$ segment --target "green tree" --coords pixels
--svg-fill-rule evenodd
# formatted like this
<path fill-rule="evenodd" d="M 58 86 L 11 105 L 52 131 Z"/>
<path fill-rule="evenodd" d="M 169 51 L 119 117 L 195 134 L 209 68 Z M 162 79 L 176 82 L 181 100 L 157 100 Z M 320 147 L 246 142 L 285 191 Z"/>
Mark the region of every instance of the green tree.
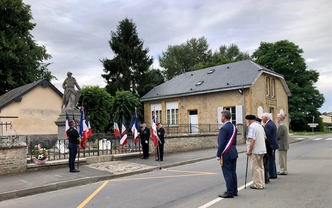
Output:
<path fill-rule="evenodd" d="M 144 95 L 154 88 L 154 87 L 163 83 L 164 83 L 164 77 L 162 73 L 159 69 L 150 69 L 145 75 L 144 77 L 141 77 L 140 82 L 140 88 L 137 89 L 139 95 Z"/>
<path fill-rule="evenodd" d="M 212 60 L 207 62 L 202 62 L 191 69 L 193 70 L 197 70 L 209 67 L 217 66 L 219 65 L 240 61 L 250 59 L 250 57 L 248 53 L 240 51 L 240 50 L 236 44 L 232 44 L 229 46 L 223 45 L 219 47 L 219 50 L 215 51 L 212 56 Z"/>
<path fill-rule="evenodd" d="M 27 84 L 42 78 L 47 78 L 48 80 L 55 78 L 47 69 L 48 64 L 42 62 L 51 58 L 51 57 L 46 51 L 45 46 L 38 46 L 30 33 L 30 31 L 34 28 L 36 24 L 31 22 L 32 18 L 30 6 L 23 3 L 22 0 L 1 0 L 0 3 L 0 95 L 5 93 L 10 90 L 19 86 Z"/>
<path fill-rule="evenodd" d="M 219 51 L 216 51 L 213 55 L 213 62 L 219 65 L 245 60 L 250 58 L 249 54 L 245 52 L 240 51 L 240 50 L 236 44 L 232 44 L 229 46 L 223 45 L 219 47 Z"/>
<path fill-rule="evenodd" d="M 79 101 L 79 106 L 84 106 L 86 116 L 87 115 L 89 115 L 91 127 L 93 131 L 94 132 L 101 131 L 99 132 L 104 132 L 106 128 L 110 121 L 111 96 L 109 94 L 104 88 L 100 88 L 99 86 L 84 86 L 82 89 L 82 94 Z"/>
<path fill-rule="evenodd" d="M 167 50 L 162 52 L 162 56 L 159 56 L 159 61 L 161 67 L 165 68 L 164 74 L 167 80 L 171 79 L 175 76 L 193 70 L 193 68 L 201 63 L 208 62 L 212 61 L 212 52 L 209 46 L 205 37 L 198 38 L 200 39 L 193 38 L 180 45 L 168 46 Z"/>
<path fill-rule="evenodd" d="M 283 40 L 273 43 L 262 42 L 257 50 L 253 53 L 252 57 L 255 62 L 272 70 L 283 75 L 293 96 L 289 97 L 289 112 L 291 121 L 290 126 L 293 131 L 302 131 L 307 129 L 307 123 L 312 122 L 312 118 L 314 115 L 317 119 L 320 114 L 318 110 L 324 102 L 324 96 L 318 91 L 314 85 L 314 83 L 318 81 L 319 73 L 314 70 L 308 70 L 304 59 L 302 56 L 303 50 L 293 43 L 286 40 Z"/>
<path fill-rule="evenodd" d="M 125 120 L 125 125 L 127 128 L 132 118 L 136 108 L 137 113 L 140 118 L 142 117 L 139 113 L 141 110 L 141 104 L 139 99 L 138 94 L 134 94 L 129 91 L 117 91 L 115 96 L 112 99 L 110 113 L 111 111 L 111 117 L 112 121 L 114 118 L 116 119 L 118 124 L 121 125 L 122 123 L 122 116 L 124 116 Z"/>
<path fill-rule="evenodd" d="M 141 77 L 144 77 L 152 63 L 153 63 L 153 59 L 148 55 L 149 49 L 147 48 L 143 49 L 143 41 L 139 38 L 137 33 L 136 26 L 132 21 L 127 18 L 121 21 L 120 21 L 116 32 L 111 31 L 111 39 L 109 42 L 111 48 L 115 55 L 113 59 L 106 59 L 100 60 L 103 64 L 105 74 L 102 74 L 102 77 L 106 80 L 107 84 L 106 89 L 113 97 L 118 90 L 130 91 L 137 94 L 137 89 L 142 85 L 141 81 Z"/>

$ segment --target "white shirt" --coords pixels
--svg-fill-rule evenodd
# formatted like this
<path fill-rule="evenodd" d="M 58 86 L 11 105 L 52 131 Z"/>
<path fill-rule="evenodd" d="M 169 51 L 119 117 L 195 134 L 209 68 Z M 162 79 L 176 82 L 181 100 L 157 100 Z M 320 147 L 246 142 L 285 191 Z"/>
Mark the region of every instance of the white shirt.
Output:
<path fill-rule="evenodd" d="M 247 140 L 246 142 L 247 146 L 247 150 L 249 150 L 250 143 L 250 139 L 254 139 L 255 141 L 254 148 L 253 146 L 252 153 L 257 154 L 264 154 L 266 153 L 265 138 L 266 137 L 265 132 L 263 128 L 260 124 L 258 124 L 255 122 L 254 122 L 250 124 L 248 128 Z"/>

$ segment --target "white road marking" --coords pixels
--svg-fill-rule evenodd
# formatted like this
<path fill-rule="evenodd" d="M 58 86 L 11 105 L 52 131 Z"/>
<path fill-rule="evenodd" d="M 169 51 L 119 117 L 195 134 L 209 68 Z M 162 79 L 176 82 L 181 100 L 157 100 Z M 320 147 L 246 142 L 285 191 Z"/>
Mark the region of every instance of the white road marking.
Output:
<path fill-rule="evenodd" d="M 60 177 L 64 177 L 60 175 L 55 175 L 53 176 Z"/>
<path fill-rule="evenodd" d="M 312 140 L 317 140 L 315 141 L 320 140 L 323 138 L 316 138 Z"/>
<path fill-rule="evenodd" d="M 296 140 L 305 140 L 305 138 L 296 138 Z"/>
<path fill-rule="evenodd" d="M 25 183 L 29 183 L 28 182 L 24 180 L 19 180 Z"/>
<path fill-rule="evenodd" d="M 215 199 L 197 208 L 207 208 L 218 202 L 222 200 L 222 199 L 224 199 L 219 197 Z M 253 182 L 252 180 L 250 183 L 249 181 L 246 185 L 246 187 L 249 187 Z M 243 186 L 239 187 L 238 190 L 239 191 L 243 190 L 245 186 L 244 184 Z"/>
<path fill-rule="evenodd" d="M 324 140 L 330 140 L 328 141 L 332 140 L 332 138 L 327 138 Z"/>

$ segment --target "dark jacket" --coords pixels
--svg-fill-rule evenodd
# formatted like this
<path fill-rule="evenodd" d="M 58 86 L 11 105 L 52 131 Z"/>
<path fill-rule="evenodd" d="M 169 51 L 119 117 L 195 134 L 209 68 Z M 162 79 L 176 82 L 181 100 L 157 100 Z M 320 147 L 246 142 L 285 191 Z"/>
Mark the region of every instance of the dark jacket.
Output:
<path fill-rule="evenodd" d="M 164 136 L 165 133 L 164 128 L 160 127 L 162 128 L 157 129 L 157 134 L 159 138 L 160 142 L 159 140 L 159 143 L 164 144 L 165 143 Z"/>
<path fill-rule="evenodd" d="M 145 127 L 144 130 L 142 127 L 140 131 L 141 144 L 146 144 L 145 140 L 146 141 L 150 142 L 149 141 L 150 136 L 150 132 L 149 128 Z"/>
<path fill-rule="evenodd" d="M 76 129 L 72 127 L 70 127 L 67 131 L 67 132 L 69 143 L 78 144 L 79 144 L 79 140 L 78 139 L 80 136 L 77 130 L 78 129 Z"/>
<path fill-rule="evenodd" d="M 224 124 L 220 129 L 218 137 L 218 146 L 217 157 L 223 157 L 223 160 L 227 160 L 234 159 L 238 158 L 238 152 L 236 148 L 236 144 L 237 140 L 236 134 L 235 132 L 235 136 L 234 140 L 231 145 L 230 149 L 222 155 L 221 155 L 225 148 L 227 144 L 233 133 L 233 124 L 229 122 L 228 122 Z"/>
<path fill-rule="evenodd" d="M 273 121 L 269 120 L 266 124 L 265 126 L 269 133 L 272 139 L 273 150 L 279 149 L 279 146 L 277 138 L 277 130 L 276 126 Z"/>
<path fill-rule="evenodd" d="M 266 136 L 265 143 L 267 151 L 267 153 L 272 153 L 273 149 L 272 138 L 269 133 L 269 132 L 266 128 L 266 127 L 262 125 L 264 129 Z"/>

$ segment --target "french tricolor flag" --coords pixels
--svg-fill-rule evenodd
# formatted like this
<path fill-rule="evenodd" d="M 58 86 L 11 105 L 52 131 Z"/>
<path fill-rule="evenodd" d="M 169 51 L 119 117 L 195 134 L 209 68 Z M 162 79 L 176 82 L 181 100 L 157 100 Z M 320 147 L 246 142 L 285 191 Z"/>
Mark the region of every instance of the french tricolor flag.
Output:
<path fill-rule="evenodd" d="M 67 131 L 70 127 L 69 126 L 69 117 L 66 111 L 66 115 L 65 126 L 65 134 L 66 138 L 68 138 Z"/>
<path fill-rule="evenodd" d="M 114 119 L 114 136 L 119 137 L 120 137 L 120 130 L 115 118 Z"/>
<path fill-rule="evenodd" d="M 120 144 L 123 145 L 127 144 L 127 138 L 126 129 L 124 121 L 124 116 L 122 116 L 122 124 L 121 131 L 120 140 Z"/>

